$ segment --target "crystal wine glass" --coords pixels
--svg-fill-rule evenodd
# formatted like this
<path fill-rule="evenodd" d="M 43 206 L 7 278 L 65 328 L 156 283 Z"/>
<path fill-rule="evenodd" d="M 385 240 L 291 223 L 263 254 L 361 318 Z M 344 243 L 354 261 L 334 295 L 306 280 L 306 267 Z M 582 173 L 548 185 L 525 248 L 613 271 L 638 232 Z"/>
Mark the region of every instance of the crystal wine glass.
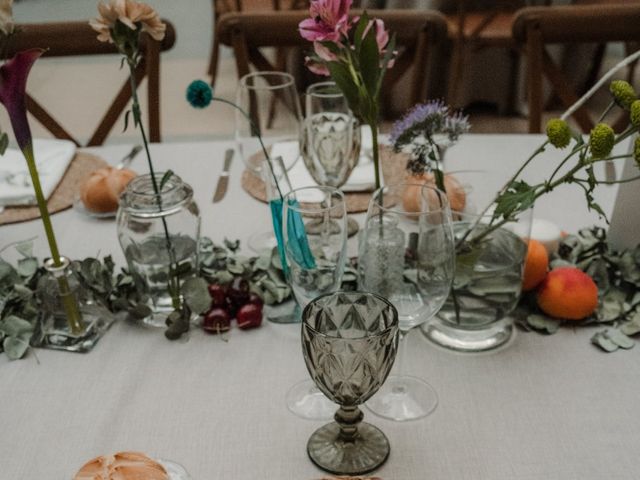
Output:
<path fill-rule="evenodd" d="M 409 184 L 399 184 L 384 187 L 373 193 L 359 247 L 359 264 L 361 289 L 374 292 L 388 299 L 398 310 L 401 342 L 411 329 L 427 321 L 435 315 L 445 302 L 451 287 L 454 269 L 454 246 L 451 213 L 446 195 L 435 187 L 424 185 L 411 187 L 421 189 L 416 202 L 409 211 L 403 204 L 403 194 Z M 403 370 L 406 347 L 402 346 L 397 375 L 392 375 L 387 383 L 366 406 L 376 414 L 395 421 L 405 421 L 421 418 L 431 413 L 437 406 L 438 398 L 434 389 L 422 379 L 405 375 Z"/>
<path fill-rule="evenodd" d="M 300 157 L 299 145 L 300 129 L 302 122 L 301 109 L 294 79 L 290 74 L 282 72 L 265 72 L 249 73 L 240 79 L 236 94 L 236 103 L 248 116 L 250 120 L 238 109 L 235 113 L 235 135 L 236 147 L 248 170 L 259 176 L 263 166 L 265 157 L 262 145 L 267 149 L 271 158 L 281 157 L 285 170 L 290 170 Z M 251 234 L 247 245 L 256 252 L 276 246 L 276 242 L 272 232 L 267 231 Z"/>
<path fill-rule="evenodd" d="M 331 187 L 306 187 L 295 190 L 284 196 L 283 219 L 283 231 L 287 278 L 292 289 L 295 300 L 300 308 L 304 308 L 311 300 L 320 295 L 338 290 L 341 284 L 345 263 L 347 234 L 346 229 L 346 208 L 342 192 Z M 335 406 L 320 392 L 309 379 L 295 385 L 287 392 L 286 401 L 289 410 L 298 416 L 307 419 L 329 419 L 335 410 Z"/>
<path fill-rule="evenodd" d="M 361 143 L 361 134 L 359 121 L 352 115 L 345 97 L 334 82 L 321 82 L 310 85 L 306 91 L 305 110 L 305 118 L 300 133 L 300 151 L 307 170 L 318 184 L 338 188 L 345 184 L 359 160 Z M 350 235 L 358 231 L 357 221 L 348 218 L 348 230 Z"/>
<path fill-rule="evenodd" d="M 363 414 L 358 407 L 376 392 L 384 382 L 394 362 L 398 344 L 398 318 L 396 309 L 386 300 L 374 294 L 358 292 L 338 292 L 315 298 L 303 311 L 302 342 L 303 354 L 308 371 L 320 390 L 339 405 L 334 421 L 316 430 L 309 439 L 307 449 L 310 458 L 318 467 L 335 475 L 361 475 L 376 469 L 386 461 L 390 450 L 389 443 L 384 433 L 372 425 L 362 422 Z"/>

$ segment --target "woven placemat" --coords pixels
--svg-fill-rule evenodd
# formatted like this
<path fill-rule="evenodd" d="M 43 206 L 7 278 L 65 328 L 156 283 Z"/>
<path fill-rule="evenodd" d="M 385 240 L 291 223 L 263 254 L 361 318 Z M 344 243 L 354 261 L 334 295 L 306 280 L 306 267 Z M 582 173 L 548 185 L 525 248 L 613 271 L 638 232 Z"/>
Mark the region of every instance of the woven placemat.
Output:
<path fill-rule="evenodd" d="M 83 152 L 78 152 L 70 163 L 62 179 L 48 200 L 48 211 L 52 214 L 70 208 L 73 203 L 75 193 L 78 191 L 79 187 L 89 174 L 99 168 L 107 166 L 107 162 L 100 158 Z M 0 215 L 0 225 L 21 222 L 39 218 L 40 214 L 39 210 L 37 206 L 21 206 L 19 207 L 7 207 Z"/>
<path fill-rule="evenodd" d="M 405 170 L 407 159 L 406 155 L 394 153 L 389 146 L 380 145 L 380 160 L 383 178 L 386 184 L 402 183 L 405 179 Z M 242 175 L 241 182 L 243 189 L 253 197 L 263 202 L 267 202 L 264 181 L 254 173 L 245 168 Z M 345 192 L 345 196 L 347 213 L 357 213 L 366 212 L 372 192 Z"/>

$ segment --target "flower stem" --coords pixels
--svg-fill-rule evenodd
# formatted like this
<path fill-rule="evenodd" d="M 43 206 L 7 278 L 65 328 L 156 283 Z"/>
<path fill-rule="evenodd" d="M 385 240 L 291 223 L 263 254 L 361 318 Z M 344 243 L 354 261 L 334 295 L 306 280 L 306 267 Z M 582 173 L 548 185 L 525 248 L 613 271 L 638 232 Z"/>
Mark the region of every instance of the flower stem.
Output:
<path fill-rule="evenodd" d="M 139 127 L 142 138 L 153 187 L 159 211 L 162 212 L 162 205 L 161 192 L 158 184 L 151 158 L 146 134 L 143 123 L 141 119 L 139 99 L 137 93 L 137 87 L 135 79 L 135 61 L 127 56 L 128 65 L 130 70 L 130 79 L 132 102 L 132 108 L 135 124 Z M 169 260 L 169 271 L 168 288 L 172 301 L 172 305 L 175 310 L 181 310 L 180 289 L 180 283 L 177 274 L 177 262 L 167 223 L 165 217 L 161 216 Z"/>
<path fill-rule="evenodd" d="M 381 186 L 380 176 L 379 157 L 378 134 L 377 122 L 370 122 L 369 125 L 371 131 L 372 139 L 372 148 L 373 158 L 375 177 L 375 185 L 377 191 Z"/>
<path fill-rule="evenodd" d="M 61 267 L 62 263 L 53 228 L 37 170 L 33 149 L 33 145 L 31 141 L 23 150 L 28 167 L 34 189 L 36 199 L 42 220 L 50 250 L 52 259 L 55 267 Z M 73 334 L 80 334 L 84 327 L 76 298 L 69 285 L 68 280 L 65 276 L 57 277 L 60 293 L 60 297 L 64 307 L 68 324 L 70 329 Z"/>

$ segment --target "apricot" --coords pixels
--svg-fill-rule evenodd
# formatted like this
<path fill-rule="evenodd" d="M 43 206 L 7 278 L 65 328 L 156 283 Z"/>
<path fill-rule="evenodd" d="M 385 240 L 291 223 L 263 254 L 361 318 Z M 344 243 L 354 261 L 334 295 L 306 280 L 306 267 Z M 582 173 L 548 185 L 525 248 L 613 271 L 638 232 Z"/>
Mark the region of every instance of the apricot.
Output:
<path fill-rule="evenodd" d="M 528 291 L 533 289 L 536 287 L 543 281 L 547 274 L 549 261 L 548 254 L 544 245 L 540 242 L 536 240 L 530 239 L 528 242 L 528 246 L 523 277 L 522 291 Z"/>
<path fill-rule="evenodd" d="M 538 290 L 537 301 L 538 305 L 546 314 L 558 318 L 570 320 L 581 320 L 592 314 L 598 306 L 598 289 L 592 278 L 581 270 L 575 267 L 561 267 L 550 271 L 540 285 Z"/>

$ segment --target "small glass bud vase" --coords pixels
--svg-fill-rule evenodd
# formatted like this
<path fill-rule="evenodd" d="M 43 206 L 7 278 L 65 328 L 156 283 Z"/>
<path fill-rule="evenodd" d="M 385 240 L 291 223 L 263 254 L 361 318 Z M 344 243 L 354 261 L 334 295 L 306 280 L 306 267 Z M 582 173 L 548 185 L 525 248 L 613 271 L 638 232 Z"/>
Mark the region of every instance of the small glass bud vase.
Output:
<path fill-rule="evenodd" d="M 150 308 L 151 314 L 141 320 L 145 324 L 157 327 L 165 327 L 166 317 L 173 311 L 182 307 L 182 299 L 178 293 L 179 287 L 187 279 L 198 275 L 199 265 L 199 255 L 198 250 L 201 222 L 199 209 L 193 198 L 193 189 L 174 173 L 164 183 L 159 194 L 155 193 L 154 183 L 150 173 L 136 177 L 130 182 L 120 198 L 117 220 L 118 238 L 138 293 Z M 165 172 L 156 172 L 155 184 L 160 187 Z"/>
<path fill-rule="evenodd" d="M 37 294 L 41 310 L 40 320 L 32 342 L 34 346 L 44 348 L 77 352 L 87 352 L 91 350 L 106 331 L 111 325 L 115 319 L 107 309 L 98 304 L 92 302 L 85 293 L 74 271 L 68 258 L 61 256 L 59 266 L 51 259 L 47 259 L 44 263 L 45 274 L 38 281 Z"/>

